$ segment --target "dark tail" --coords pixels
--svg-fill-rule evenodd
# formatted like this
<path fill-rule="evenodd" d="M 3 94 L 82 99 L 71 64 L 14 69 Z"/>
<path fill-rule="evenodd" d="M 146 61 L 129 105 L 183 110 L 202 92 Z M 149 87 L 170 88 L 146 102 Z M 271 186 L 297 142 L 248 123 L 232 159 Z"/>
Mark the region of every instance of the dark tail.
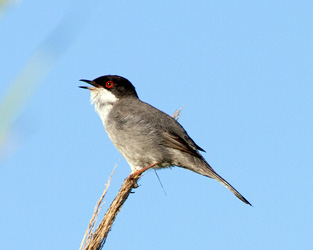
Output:
<path fill-rule="evenodd" d="M 251 206 L 252 206 L 249 201 L 242 196 L 235 188 L 219 175 L 215 172 L 211 166 L 203 159 L 195 159 L 194 157 L 194 159 L 197 163 L 192 165 L 194 166 L 192 168 L 188 167 L 184 167 L 205 176 L 212 178 L 218 181 L 231 191 L 235 196 L 245 203 Z M 199 163 L 201 164 L 196 164 Z"/>
<path fill-rule="evenodd" d="M 245 203 L 251 206 L 252 206 L 249 201 L 242 196 L 235 188 L 224 179 L 216 173 L 214 171 L 214 176 L 213 178 L 220 182 L 222 184 L 227 188 L 238 198 Z"/>

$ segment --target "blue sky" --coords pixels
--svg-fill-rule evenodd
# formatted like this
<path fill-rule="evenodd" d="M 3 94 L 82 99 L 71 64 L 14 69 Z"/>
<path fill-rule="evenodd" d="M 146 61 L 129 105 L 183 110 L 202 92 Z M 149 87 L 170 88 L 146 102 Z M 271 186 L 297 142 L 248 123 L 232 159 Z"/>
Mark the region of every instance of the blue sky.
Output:
<path fill-rule="evenodd" d="M 1 74 L 0 101 L 9 96 L 13 104 L 6 115 L 0 113 L 1 128 L 6 137 L 0 153 L 0 198 L 1 202 L 0 231 L 1 249 L 78 249 L 96 202 L 100 196 L 115 164 L 120 160 L 107 195 L 103 211 L 107 208 L 130 170 L 129 166 L 112 144 L 105 133 L 100 120 L 90 104 L 88 91 L 79 89 L 79 79 L 93 79 L 104 74 L 117 74 L 126 77 L 134 84 L 141 99 L 170 114 L 184 105 L 180 122 L 199 146 L 206 150 L 204 156 L 214 169 L 244 195 L 255 207 L 250 207 L 241 202 L 218 182 L 179 168 L 157 171 L 167 195 L 163 191 L 153 171 L 148 172 L 140 179 L 140 186 L 124 205 L 114 224 L 104 249 L 255 249 L 312 249 L 313 173 L 313 45 L 313 1 L 95 1 L 91 4 L 83 1 L 33 1 L 13 2 L 1 9 L 0 36 Z M 10 96 L 11 85 L 16 87 Z"/>

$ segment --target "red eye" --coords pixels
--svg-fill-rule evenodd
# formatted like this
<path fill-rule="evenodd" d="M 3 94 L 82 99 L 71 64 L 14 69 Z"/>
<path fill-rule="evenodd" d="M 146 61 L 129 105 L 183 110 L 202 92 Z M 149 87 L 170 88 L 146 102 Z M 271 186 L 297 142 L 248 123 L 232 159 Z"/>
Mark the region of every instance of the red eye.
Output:
<path fill-rule="evenodd" d="M 114 82 L 112 81 L 107 81 L 105 85 L 106 88 L 112 88 L 114 86 Z"/>

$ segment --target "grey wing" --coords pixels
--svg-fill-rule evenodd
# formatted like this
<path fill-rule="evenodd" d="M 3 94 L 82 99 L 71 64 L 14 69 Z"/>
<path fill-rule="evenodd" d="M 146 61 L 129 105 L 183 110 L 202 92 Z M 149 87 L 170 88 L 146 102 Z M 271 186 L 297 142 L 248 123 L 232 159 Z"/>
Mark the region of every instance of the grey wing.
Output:
<path fill-rule="evenodd" d="M 202 148 L 197 145 L 189 136 L 182 126 L 173 118 L 166 114 L 161 111 L 157 111 L 161 112 L 166 115 L 164 120 L 157 122 L 158 126 L 158 127 L 162 132 L 161 136 L 162 140 L 161 139 L 161 144 L 167 147 L 173 148 L 190 154 L 197 157 L 202 158 L 201 154 L 197 151 L 199 150 L 205 152 Z"/>
<path fill-rule="evenodd" d="M 184 130 L 183 127 L 179 133 L 179 134 L 172 131 L 163 131 L 162 136 L 162 143 L 164 146 L 179 150 L 190 154 L 197 157 L 202 158 L 201 154 L 197 150 L 205 151 L 197 145 L 187 134 Z"/>
<path fill-rule="evenodd" d="M 141 129 L 136 133 L 143 134 L 147 134 L 152 133 L 159 139 L 158 141 L 161 145 L 183 151 L 197 157 L 202 158 L 202 157 L 198 150 L 206 152 L 202 148 L 197 145 L 188 135 L 182 126 L 172 117 L 150 105 L 139 100 L 135 100 L 138 101 L 139 105 L 135 103 L 129 102 L 123 106 L 123 112 L 116 112 L 118 122 L 117 126 L 125 129 L 129 129 L 129 127 L 138 127 Z M 130 120 L 128 116 L 132 116 Z M 126 124 L 125 121 L 129 121 Z"/>

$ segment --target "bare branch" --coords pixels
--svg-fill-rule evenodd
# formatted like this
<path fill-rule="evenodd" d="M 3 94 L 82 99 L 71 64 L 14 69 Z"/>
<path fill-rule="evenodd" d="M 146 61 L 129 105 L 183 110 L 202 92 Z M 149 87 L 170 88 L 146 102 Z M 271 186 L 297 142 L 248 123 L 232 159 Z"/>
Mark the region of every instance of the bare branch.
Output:
<path fill-rule="evenodd" d="M 106 195 L 109 185 L 118 163 L 116 163 L 113 169 L 109 179 L 104 190 L 102 195 L 98 201 L 94 209 L 94 212 L 84 236 L 80 246 L 79 250 L 85 249 L 87 245 L 88 245 L 93 234 L 95 225 L 97 221 L 99 213 L 104 203 L 102 203 L 105 195 Z M 87 240 L 86 238 L 87 236 Z"/>
<path fill-rule="evenodd" d="M 95 232 L 85 250 L 97 250 L 101 249 L 105 242 L 112 225 L 118 213 L 131 192 L 132 189 L 138 187 L 137 182 L 143 172 L 153 167 L 159 163 L 156 162 L 150 165 L 149 165 L 144 168 L 129 175 L 125 180 L 121 188 L 106 213 L 102 221 Z"/>

